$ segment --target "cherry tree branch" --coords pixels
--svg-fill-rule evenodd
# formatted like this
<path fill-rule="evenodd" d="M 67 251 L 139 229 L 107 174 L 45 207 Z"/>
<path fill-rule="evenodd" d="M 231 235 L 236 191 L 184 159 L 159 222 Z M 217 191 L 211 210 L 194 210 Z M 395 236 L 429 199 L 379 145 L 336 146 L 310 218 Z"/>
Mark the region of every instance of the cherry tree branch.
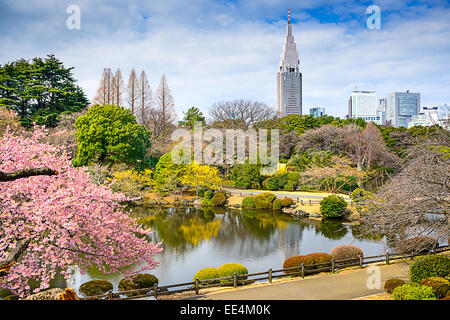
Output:
<path fill-rule="evenodd" d="M 46 167 L 42 168 L 34 168 L 24 169 L 13 172 L 8 173 L 6 172 L 0 171 L 0 182 L 12 181 L 23 178 L 34 176 L 45 175 L 49 176 L 53 175 L 57 175 L 58 173 L 57 171 Z"/>

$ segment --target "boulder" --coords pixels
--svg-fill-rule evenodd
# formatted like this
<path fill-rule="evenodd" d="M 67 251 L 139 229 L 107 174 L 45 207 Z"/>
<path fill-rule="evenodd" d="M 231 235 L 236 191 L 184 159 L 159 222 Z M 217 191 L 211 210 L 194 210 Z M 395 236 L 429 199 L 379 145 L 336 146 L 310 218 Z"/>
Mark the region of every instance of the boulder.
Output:
<path fill-rule="evenodd" d="M 57 288 L 52 288 L 54 289 L 50 289 L 33 294 L 23 299 L 26 300 L 61 300 L 61 294 L 63 293 L 63 289 Z"/>

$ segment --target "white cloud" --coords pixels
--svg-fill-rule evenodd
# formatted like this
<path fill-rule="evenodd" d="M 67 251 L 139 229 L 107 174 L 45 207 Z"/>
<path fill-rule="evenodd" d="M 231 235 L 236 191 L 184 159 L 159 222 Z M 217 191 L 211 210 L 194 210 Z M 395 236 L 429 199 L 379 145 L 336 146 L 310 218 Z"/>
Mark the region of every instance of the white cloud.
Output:
<path fill-rule="evenodd" d="M 125 83 L 132 66 L 138 72 L 145 69 L 155 92 L 162 73 L 166 74 L 180 116 L 189 107 L 195 105 L 206 111 L 215 101 L 243 98 L 255 99 L 275 106 L 276 74 L 285 32 L 285 20 L 268 23 L 262 18 L 249 19 L 251 12 L 259 17 L 264 16 L 264 10 L 270 9 L 280 13 L 267 12 L 268 19 L 283 15 L 286 7 L 300 5 L 296 2 L 281 4 L 266 0 L 259 9 L 254 1 L 243 4 L 211 2 L 196 0 L 187 5 L 176 1 L 126 5 L 113 1 L 101 5 L 79 0 L 82 11 L 82 31 L 65 30 L 65 8 L 71 1 L 55 2 L 45 7 L 18 5 L 12 9 L 17 14 L 27 12 L 49 12 L 45 18 L 28 20 L 21 15 L 19 29 L 27 33 L 24 38 L 12 33 L 0 36 L 5 48 L 0 54 L 0 63 L 23 57 L 28 58 L 54 53 L 68 66 L 74 66 L 75 76 L 90 98 L 94 97 L 103 68 L 121 68 Z M 317 18 L 310 18 L 306 12 L 296 9 L 302 20 L 293 26 L 303 71 L 304 113 L 308 113 L 310 107 L 318 105 L 326 107 L 328 113 L 343 117 L 347 110 L 347 100 L 355 84 L 361 89 L 376 90 L 380 99 L 391 91 L 409 90 L 421 92 L 423 105 L 449 102 L 450 71 L 450 11 L 420 7 L 420 19 L 408 9 L 408 14 L 394 13 L 382 22 L 382 30 L 368 30 L 351 21 L 339 23 L 320 23 Z M 339 5 L 334 8 L 336 12 L 348 8 L 357 12 L 361 11 L 358 6 Z M 395 2 L 385 1 L 380 5 L 397 9 Z M 312 3 L 304 1 L 303 8 L 315 8 Z"/>

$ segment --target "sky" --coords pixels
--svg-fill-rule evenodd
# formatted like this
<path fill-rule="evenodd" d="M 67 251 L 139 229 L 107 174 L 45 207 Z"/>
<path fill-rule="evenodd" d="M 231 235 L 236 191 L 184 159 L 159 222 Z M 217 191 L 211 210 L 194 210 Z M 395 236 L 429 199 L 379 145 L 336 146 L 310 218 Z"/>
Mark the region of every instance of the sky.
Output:
<path fill-rule="evenodd" d="M 104 68 L 120 69 L 126 85 L 132 67 L 139 73 L 145 69 L 154 93 L 157 89 L 161 76 L 165 74 L 174 99 L 178 117 L 191 106 L 196 106 L 206 114 L 212 103 L 237 99 L 251 99 L 276 107 L 276 75 L 287 26 L 287 11 L 291 8 L 291 22 L 299 56 L 303 81 L 303 113 L 309 113 L 309 107 L 324 106 L 328 115 L 346 117 L 348 99 L 353 89 L 375 91 L 378 98 L 386 97 L 388 92 L 401 91 L 421 92 L 421 106 L 432 106 L 450 102 L 450 2 L 446 0 L 422 1 L 391 0 L 367 1 L 345 0 L 233 0 L 148 0 L 144 1 L 48 0 L 0 0 L 0 65 L 21 58 L 29 59 L 54 54 L 68 67 L 73 67 L 74 76 L 91 101 L 94 97 Z M 68 29 L 67 21 L 71 14 L 66 11 L 71 4 L 80 7 L 80 29 Z M 372 4 L 380 7 L 380 29 L 369 29 L 367 22 L 372 14 L 365 11 Z"/>

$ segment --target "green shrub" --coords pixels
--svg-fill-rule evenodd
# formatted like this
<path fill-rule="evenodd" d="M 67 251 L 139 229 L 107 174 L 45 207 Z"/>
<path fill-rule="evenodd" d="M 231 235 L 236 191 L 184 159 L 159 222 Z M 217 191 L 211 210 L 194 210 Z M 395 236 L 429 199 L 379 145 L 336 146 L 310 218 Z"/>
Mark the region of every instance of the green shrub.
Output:
<path fill-rule="evenodd" d="M 286 191 L 291 191 L 295 190 L 298 184 L 297 182 L 289 180 L 284 186 L 283 189 Z"/>
<path fill-rule="evenodd" d="M 242 201 L 242 205 L 241 203 L 242 208 L 247 209 L 255 209 L 255 200 L 253 196 L 248 196 L 250 197 L 245 197 Z"/>
<path fill-rule="evenodd" d="M 269 178 L 264 181 L 264 184 L 267 189 L 273 191 L 279 190 L 280 186 L 279 182 L 278 177 L 274 176 Z"/>
<path fill-rule="evenodd" d="M 280 199 L 275 199 L 273 202 L 273 209 L 276 210 L 281 210 L 282 206 L 282 200 Z"/>
<path fill-rule="evenodd" d="M 393 299 L 396 300 L 436 300 L 432 288 L 427 286 L 421 286 L 416 283 L 414 284 L 407 283 L 403 285 L 398 287 L 393 290 Z"/>
<path fill-rule="evenodd" d="M 293 204 L 294 200 L 293 202 L 293 199 L 289 198 L 284 198 L 286 199 L 282 199 L 282 207 L 288 207 Z"/>
<path fill-rule="evenodd" d="M 204 199 L 211 200 L 212 196 L 213 198 L 214 192 L 212 190 L 208 190 L 204 192 Z"/>
<path fill-rule="evenodd" d="M 398 249 L 399 253 L 404 254 L 410 254 L 422 252 L 428 252 L 433 249 L 436 244 L 437 246 L 437 240 L 431 237 L 427 237 L 423 236 L 425 237 L 417 237 L 408 239 L 404 241 L 399 245 Z"/>
<path fill-rule="evenodd" d="M 397 287 L 401 286 L 405 284 L 405 281 L 404 281 L 400 279 L 395 279 L 396 278 L 392 279 L 388 279 L 385 283 L 384 287 L 386 291 L 387 292 L 391 294 L 393 293 L 393 290 Z"/>
<path fill-rule="evenodd" d="M 410 281 L 419 282 L 423 279 L 430 277 L 438 277 L 447 278 L 450 274 L 450 258 L 444 256 L 438 255 L 427 255 L 429 256 L 421 257 L 417 258 L 414 262 L 410 267 L 409 277 L 410 275 Z"/>
<path fill-rule="evenodd" d="M 129 278 L 123 278 L 119 283 L 118 287 L 120 291 L 125 291 L 141 289 L 150 288 L 147 292 L 151 290 L 156 283 L 156 285 L 160 282 L 156 276 L 149 274 L 138 274 L 132 276 Z M 126 294 L 130 296 L 145 294 L 145 291 L 138 291 L 140 292 Z"/>
<path fill-rule="evenodd" d="M 210 201 L 211 205 L 216 206 L 221 206 L 225 205 L 226 201 L 226 196 L 225 192 L 221 191 L 217 191 L 211 199 Z"/>
<path fill-rule="evenodd" d="M 205 268 L 200 270 L 194 275 L 193 280 L 197 279 L 202 280 L 206 280 L 218 278 L 220 277 L 218 272 L 216 268 Z M 217 280 L 213 281 L 204 282 L 201 284 L 209 284 L 218 283 L 218 281 Z"/>
<path fill-rule="evenodd" d="M 220 278 L 223 277 L 228 277 L 233 276 L 234 273 L 238 274 L 236 275 L 241 275 L 248 274 L 248 271 L 246 267 L 240 264 L 236 263 L 227 263 L 229 264 L 224 264 L 219 267 L 216 269 Z M 223 280 L 220 282 L 226 283 L 230 282 L 230 280 Z M 239 280 L 243 280 L 247 279 L 246 275 L 245 277 L 240 277 Z"/>
<path fill-rule="evenodd" d="M 450 287 L 449 281 L 443 278 L 439 277 L 427 277 L 429 278 L 422 279 L 419 285 L 423 285 L 431 287 L 436 298 L 440 299 L 446 296 L 448 291 Z"/>
<path fill-rule="evenodd" d="M 17 295 L 9 295 L 2 298 L 4 300 L 18 300 L 19 298 L 19 296 Z"/>
<path fill-rule="evenodd" d="M 208 190 L 204 192 L 204 197 L 202 201 L 203 206 L 204 205 L 208 205 L 207 206 L 211 205 L 211 200 L 214 194 L 214 192 L 210 190 Z"/>
<path fill-rule="evenodd" d="M 336 261 L 341 260 L 352 259 L 359 260 L 359 256 L 364 256 L 363 252 L 359 247 L 352 245 L 339 245 L 335 247 L 330 251 L 330 256 L 331 254 Z M 351 262 L 353 261 L 348 261 Z"/>
<path fill-rule="evenodd" d="M 272 204 L 274 210 L 279 210 L 285 207 L 289 207 L 292 203 L 293 205 L 293 200 L 289 198 L 285 198 L 287 199 L 275 199 Z"/>
<path fill-rule="evenodd" d="M 255 208 L 258 209 L 272 209 L 273 207 L 272 203 L 276 198 L 277 197 L 273 194 L 269 192 L 264 192 L 255 196 Z"/>
<path fill-rule="evenodd" d="M 322 199 L 320 203 L 320 212 L 324 217 L 328 218 L 332 218 L 341 217 L 344 213 L 347 206 L 347 204 L 344 198 L 340 196 L 335 195 L 331 195 Z"/>
<path fill-rule="evenodd" d="M 79 289 L 79 290 L 82 294 L 86 296 L 90 296 L 99 295 L 107 292 L 113 289 L 113 286 L 111 282 L 104 280 L 92 280 L 82 284 Z"/>

